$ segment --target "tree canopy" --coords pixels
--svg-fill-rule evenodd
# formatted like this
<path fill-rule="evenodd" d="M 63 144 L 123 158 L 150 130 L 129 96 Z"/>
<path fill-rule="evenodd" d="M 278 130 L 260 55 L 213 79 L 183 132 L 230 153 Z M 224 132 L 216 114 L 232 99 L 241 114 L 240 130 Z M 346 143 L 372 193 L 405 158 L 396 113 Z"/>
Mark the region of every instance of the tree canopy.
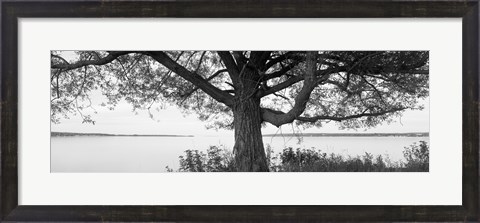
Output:
<path fill-rule="evenodd" d="M 428 96 L 429 53 L 425 51 L 325 51 L 315 52 L 314 60 L 309 67 L 307 52 L 283 51 L 159 51 L 141 52 L 119 51 L 77 51 L 73 56 L 65 57 L 65 52 L 51 51 L 51 94 L 52 122 L 59 122 L 61 116 L 67 116 L 71 113 L 79 113 L 85 122 L 95 122 L 84 109 L 92 105 L 89 101 L 89 91 L 100 90 L 108 99 L 103 105 L 113 109 L 120 100 L 124 99 L 132 105 L 134 109 L 148 109 L 157 102 L 174 104 L 188 112 L 196 112 L 201 120 L 207 121 L 210 127 L 233 128 L 232 107 L 236 96 L 260 98 L 262 121 L 277 126 L 293 122 L 300 125 L 314 125 L 319 126 L 326 121 L 337 121 L 341 127 L 348 128 L 371 127 L 385 121 L 407 109 L 419 109 L 418 100 Z M 250 86 L 241 90 L 243 84 Z"/>

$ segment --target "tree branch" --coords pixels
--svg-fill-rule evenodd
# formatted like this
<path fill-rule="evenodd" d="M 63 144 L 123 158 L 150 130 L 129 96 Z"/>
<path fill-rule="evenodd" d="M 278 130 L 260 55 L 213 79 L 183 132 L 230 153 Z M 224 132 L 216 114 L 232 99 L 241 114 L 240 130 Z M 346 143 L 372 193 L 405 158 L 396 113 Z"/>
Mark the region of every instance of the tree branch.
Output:
<path fill-rule="evenodd" d="M 385 52 L 377 52 L 375 53 L 369 54 L 361 58 L 357 61 L 347 70 L 347 74 L 351 72 L 354 68 L 361 64 L 364 60 L 370 57 L 376 56 L 381 54 Z"/>
<path fill-rule="evenodd" d="M 147 51 L 146 54 L 150 56 L 157 61 L 183 78 L 188 81 L 202 90 L 207 94 L 216 100 L 228 106 L 233 106 L 233 97 L 229 94 L 219 89 L 211 84 L 206 80 L 199 75 L 191 72 L 173 60 L 166 54 L 160 51 Z"/>
<path fill-rule="evenodd" d="M 423 74 L 427 75 L 429 74 L 429 70 L 386 70 L 383 72 L 390 73 L 394 73 L 411 74 Z"/>
<path fill-rule="evenodd" d="M 61 60 L 66 64 L 70 64 L 67 60 L 62 57 L 58 55 L 51 54 L 52 59 L 53 58 L 56 58 Z"/>
<path fill-rule="evenodd" d="M 266 73 L 264 78 L 262 78 L 263 81 L 268 80 L 275 78 L 280 77 L 285 74 L 289 71 L 293 69 L 295 67 L 300 63 L 300 61 L 296 61 L 291 63 L 279 70 L 275 72 L 267 74 Z"/>
<path fill-rule="evenodd" d="M 203 51 L 203 53 L 202 53 L 198 63 L 197 67 L 194 72 L 197 73 L 200 68 L 203 61 L 203 59 L 207 51 Z"/>
<path fill-rule="evenodd" d="M 238 67 L 242 67 L 248 62 L 248 58 L 245 57 L 241 51 L 233 51 L 233 55 L 235 59 L 236 63 Z"/>
<path fill-rule="evenodd" d="M 378 94 L 377 95 L 385 106 L 387 105 L 386 101 L 384 99 L 380 90 L 378 90 L 378 88 L 373 84 L 368 81 L 365 77 L 361 75 L 361 77 L 365 82 L 366 83 L 373 89 L 374 93 Z"/>
<path fill-rule="evenodd" d="M 265 66 L 265 70 L 267 70 L 274 65 L 285 60 L 290 59 L 295 59 L 299 61 L 300 62 L 304 60 L 305 58 L 305 56 L 301 55 L 296 55 L 300 52 L 294 51 L 290 51 L 283 54 L 268 61 Z"/>
<path fill-rule="evenodd" d="M 90 65 L 103 65 L 111 62 L 121 56 L 124 55 L 131 53 L 132 52 L 122 51 L 113 51 L 108 53 L 110 54 L 102 58 L 95 60 L 78 61 L 78 62 L 71 64 L 51 64 L 51 68 L 54 69 L 61 69 L 64 71 L 66 71 Z"/>
<path fill-rule="evenodd" d="M 300 76 L 295 76 L 288 79 L 283 82 L 271 87 L 267 90 L 257 92 L 257 97 L 263 97 L 269 95 L 287 88 L 305 79 L 303 75 L 298 75 Z M 331 74 L 340 72 L 344 71 L 344 68 L 340 67 L 341 68 L 333 68 L 317 71 L 315 71 L 315 81 L 316 79 L 315 85 L 317 85 L 322 81 L 327 81 L 328 78 Z"/>
<path fill-rule="evenodd" d="M 231 54 L 227 51 L 218 51 L 217 53 L 220 57 L 222 61 L 226 67 L 231 78 L 233 82 L 236 82 L 239 76 L 240 72 L 240 70 Z"/>
<path fill-rule="evenodd" d="M 311 123 L 315 122 L 319 120 L 325 120 L 340 121 L 364 117 L 373 117 L 383 115 L 390 113 L 401 111 L 407 109 L 405 108 L 393 108 L 395 109 L 391 109 L 379 112 L 369 112 L 367 113 L 366 111 L 358 114 L 350 115 L 341 117 L 335 116 L 321 116 L 307 117 L 303 117 L 301 116 L 296 118 L 296 120 L 304 122 L 311 122 Z"/>
<path fill-rule="evenodd" d="M 207 78 L 206 81 L 209 81 L 220 75 L 221 73 L 226 72 L 228 71 L 226 69 L 222 69 L 217 71 L 216 72 Z M 188 92 L 182 95 L 182 97 L 187 98 L 192 94 L 200 88 L 198 87 L 196 87 L 194 88 Z"/>
<path fill-rule="evenodd" d="M 251 51 L 249 61 L 250 61 L 253 66 L 254 64 L 255 69 L 259 71 L 264 71 L 266 70 L 266 66 L 265 65 L 267 61 L 270 57 L 271 51 Z"/>
<path fill-rule="evenodd" d="M 263 91 L 258 91 L 257 96 L 258 97 L 260 98 L 274 93 L 280 91 L 289 87 L 296 83 L 300 82 L 300 81 L 304 80 L 303 75 L 302 76 L 298 76 L 292 77 L 283 82 L 272 87 L 267 90 Z"/>
<path fill-rule="evenodd" d="M 320 120 L 324 120 L 341 121 L 358 118 L 365 117 L 373 117 L 383 115 L 400 111 L 407 109 L 408 108 L 395 108 L 379 112 L 367 112 L 365 111 L 361 113 L 345 116 L 333 116 L 323 115 L 311 117 L 307 117 L 299 116 L 293 119 L 303 122 L 307 122 L 314 123 Z M 284 125 L 279 117 L 285 115 L 286 113 L 279 111 L 266 108 L 262 108 L 262 114 L 263 120 L 272 124 L 276 126 Z"/>
<path fill-rule="evenodd" d="M 293 107 L 286 113 L 282 114 L 276 113 L 278 114 L 270 113 L 266 110 L 262 111 L 262 116 L 263 120 L 271 123 L 278 127 L 284 124 L 291 122 L 301 115 L 305 109 L 308 101 L 313 90 L 318 83 L 316 72 L 317 64 L 316 57 L 318 53 L 316 52 L 307 52 L 306 67 L 306 71 L 304 77 L 304 83 L 302 88 L 298 94 L 295 98 L 295 102 Z"/>

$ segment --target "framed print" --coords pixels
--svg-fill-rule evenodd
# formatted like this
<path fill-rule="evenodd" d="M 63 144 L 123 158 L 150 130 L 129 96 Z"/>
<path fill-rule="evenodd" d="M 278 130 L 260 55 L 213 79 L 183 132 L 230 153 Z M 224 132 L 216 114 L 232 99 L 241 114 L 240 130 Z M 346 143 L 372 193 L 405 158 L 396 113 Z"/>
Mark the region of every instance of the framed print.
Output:
<path fill-rule="evenodd" d="M 306 221 L 479 221 L 478 108 L 478 1 L 315 1 L 305 2 L 283 1 L 208 1 L 136 2 L 122 1 L 100 2 L 94 1 L 74 2 L 58 1 L 2 2 L 1 147 L 1 221 L 265 221 L 276 222 Z"/>

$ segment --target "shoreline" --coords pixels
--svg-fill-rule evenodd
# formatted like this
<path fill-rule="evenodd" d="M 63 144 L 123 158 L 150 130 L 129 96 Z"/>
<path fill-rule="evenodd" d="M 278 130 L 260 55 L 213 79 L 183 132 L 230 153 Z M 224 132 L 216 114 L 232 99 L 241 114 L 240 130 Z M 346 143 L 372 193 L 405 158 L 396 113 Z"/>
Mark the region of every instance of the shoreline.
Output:
<path fill-rule="evenodd" d="M 412 132 L 410 133 L 316 133 L 294 134 L 290 133 L 282 134 L 265 134 L 261 137 L 429 137 L 429 133 L 425 132 Z M 106 136 L 111 137 L 115 136 L 120 137 L 218 137 L 216 136 L 206 136 L 184 135 L 167 135 L 161 134 L 157 135 L 151 134 L 118 134 L 96 133 L 84 133 L 62 132 L 51 132 L 51 137 L 60 137 L 83 136 Z"/>

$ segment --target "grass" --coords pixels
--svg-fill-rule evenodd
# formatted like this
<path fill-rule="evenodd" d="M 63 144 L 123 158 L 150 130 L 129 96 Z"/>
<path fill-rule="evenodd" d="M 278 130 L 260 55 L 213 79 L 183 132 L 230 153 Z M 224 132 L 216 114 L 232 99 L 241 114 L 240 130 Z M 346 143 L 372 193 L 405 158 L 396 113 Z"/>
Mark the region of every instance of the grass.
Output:
<path fill-rule="evenodd" d="M 403 153 L 405 161 L 399 161 L 393 162 L 387 157 L 380 155 L 375 156 L 369 153 L 352 157 L 332 153 L 328 154 L 314 148 L 310 149 L 304 149 L 288 147 L 284 149 L 281 153 L 274 154 L 272 149 L 268 145 L 266 149 L 267 161 L 271 172 L 429 172 L 429 145 L 424 141 L 420 141 L 407 147 L 405 147 Z M 179 157 L 180 167 L 175 171 L 184 172 L 230 172 L 234 170 L 233 154 L 228 150 L 219 146 L 210 146 L 206 153 L 196 150 L 186 150 L 185 155 Z M 167 171 L 172 172 L 175 170 L 167 167 Z"/>

